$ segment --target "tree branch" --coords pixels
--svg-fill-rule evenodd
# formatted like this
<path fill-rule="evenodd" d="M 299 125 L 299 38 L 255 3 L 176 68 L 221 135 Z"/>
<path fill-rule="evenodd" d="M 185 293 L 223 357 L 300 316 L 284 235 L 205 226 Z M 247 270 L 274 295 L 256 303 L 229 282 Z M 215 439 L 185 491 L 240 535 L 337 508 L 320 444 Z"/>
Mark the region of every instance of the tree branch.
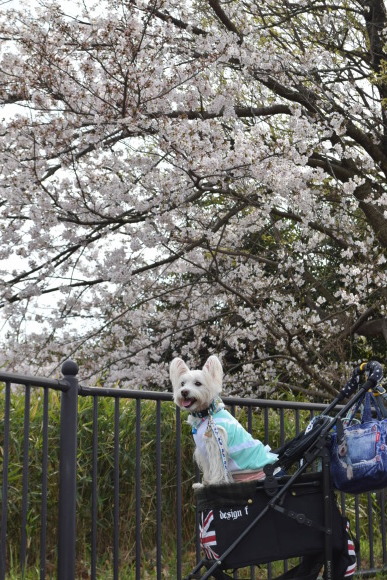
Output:
<path fill-rule="evenodd" d="M 224 11 L 220 5 L 219 0 L 207 0 L 210 6 L 220 21 L 225 27 L 229 31 L 235 33 L 239 38 L 241 43 L 244 38 L 240 32 Z"/>

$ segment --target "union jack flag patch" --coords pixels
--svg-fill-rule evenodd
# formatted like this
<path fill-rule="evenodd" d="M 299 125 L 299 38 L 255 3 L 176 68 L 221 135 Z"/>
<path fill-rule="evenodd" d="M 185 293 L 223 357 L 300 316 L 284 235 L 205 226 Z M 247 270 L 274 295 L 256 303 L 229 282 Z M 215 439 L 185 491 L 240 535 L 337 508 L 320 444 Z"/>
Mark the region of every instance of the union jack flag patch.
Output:
<path fill-rule="evenodd" d="M 215 530 L 208 530 L 214 518 L 213 509 L 205 515 L 202 511 L 201 518 L 201 525 L 199 525 L 199 534 L 200 542 L 201 546 L 205 553 L 206 557 L 210 560 L 214 560 L 219 559 L 219 555 L 212 549 L 212 546 L 217 546 L 216 535 Z"/>

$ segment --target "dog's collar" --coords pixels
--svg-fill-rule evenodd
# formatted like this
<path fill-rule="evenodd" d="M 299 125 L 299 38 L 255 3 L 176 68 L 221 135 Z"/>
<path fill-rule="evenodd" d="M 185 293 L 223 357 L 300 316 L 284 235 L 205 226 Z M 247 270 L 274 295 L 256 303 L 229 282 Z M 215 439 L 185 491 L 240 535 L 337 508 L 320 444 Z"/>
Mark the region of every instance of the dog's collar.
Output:
<path fill-rule="evenodd" d="M 209 407 L 208 408 L 201 411 L 192 412 L 191 414 L 193 417 L 201 419 L 214 414 L 224 408 L 224 405 L 222 400 L 220 397 L 216 397 L 211 403 Z"/>

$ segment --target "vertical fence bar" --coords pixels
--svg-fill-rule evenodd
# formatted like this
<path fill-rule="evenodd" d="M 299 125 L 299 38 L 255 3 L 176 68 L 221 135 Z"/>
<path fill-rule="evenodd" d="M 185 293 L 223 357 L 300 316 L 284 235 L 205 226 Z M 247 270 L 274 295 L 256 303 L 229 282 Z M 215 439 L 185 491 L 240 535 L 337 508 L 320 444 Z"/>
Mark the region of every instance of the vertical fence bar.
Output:
<path fill-rule="evenodd" d="M 254 436 L 254 434 L 252 434 L 253 424 L 252 420 L 253 416 L 252 407 L 250 404 L 247 408 L 247 431 Z M 255 580 L 255 566 L 250 566 L 250 580 Z"/>
<path fill-rule="evenodd" d="M 29 464 L 29 450 L 30 428 L 30 397 L 31 393 L 30 386 L 26 384 L 25 389 L 24 409 L 23 436 L 23 450 L 22 473 L 22 510 L 21 533 L 20 556 L 20 563 L 22 575 L 24 578 L 27 556 L 27 518 L 28 512 Z"/>
<path fill-rule="evenodd" d="M 378 504 L 380 507 L 379 514 L 380 512 L 380 527 L 382 543 L 382 558 L 383 566 L 387 566 L 387 557 L 386 534 L 386 521 L 384 515 L 386 513 L 385 508 L 386 508 L 385 495 L 385 490 L 381 490 L 378 494 Z"/>
<path fill-rule="evenodd" d="M 347 511 L 348 507 L 348 499 L 345 493 L 344 492 L 340 492 L 341 508 L 342 512 L 344 516 L 348 517 Z M 352 523 L 352 528 L 354 528 L 356 524 L 355 522 L 353 525 Z"/>
<path fill-rule="evenodd" d="M 280 444 L 281 446 L 284 444 L 285 438 L 285 418 L 284 409 L 279 409 L 280 425 Z"/>
<path fill-rule="evenodd" d="M 120 468 L 119 464 L 120 452 L 119 429 L 120 407 L 120 402 L 119 398 L 115 398 L 114 415 L 114 492 L 114 521 L 113 544 L 113 576 L 114 580 L 118 580 L 119 576 L 119 539 L 120 535 L 119 524 L 120 502 L 119 495 L 119 480 Z"/>
<path fill-rule="evenodd" d="M 4 432 L 3 457 L 2 480 L 1 514 L 0 543 L 0 580 L 4 580 L 5 578 L 7 567 L 7 534 L 8 512 L 8 478 L 9 462 L 10 418 L 10 384 L 8 381 L 5 386 L 5 398 L 4 421 Z"/>
<path fill-rule="evenodd" d="M 156 568 L 157 580 L 161 580 L 162 572 L 162 494 L 161 490 L 162 482 L 162 472 L 161 449 L 161 403 L 159 399 L 156 402 Z"/>
<path fill-rule="evenodd" d="M 176 547 L 177 554 L 176 559 L 176 580 L 180 580 L 182 572 L 182 553 L 181 555 L 182 547 L 182 485 L 181 462 L 181 417 L 180 408 L 176 406 L 176 526 L 177 530 Z"/>
<path fill-rule="evenodd" d="M 267 444 L 269 443 L 270 434 L 269 425 L 269 409 L 266 407 L 265 406 L 263 416 L 264 414 L 264 443 Z"/>
<path fill-rule="evenodd" d="M 42 484 L 41 515 L 40 520 L 41 524 L 40 533 L 40 580 L 44 580 L 46 575 L 46 557 L 47 523 L 47 505 L 48 483 L 48 411 L 49 393 L 47 387 L 44 390 L 43 406 L 42 429 Z"/>
<path fill-rule="evenodd" d="M 264 407 L 263 411 L 264 423 L 264 443 L 266 444 L 270 444 L 270 428 L 269 422 L 270 420 L 269 409 L 268 407 Z M 268 562 L 267 567 L 267 576 L 268 580 L 271 580 L 273 577 L 272 568 L 272 564 Z"/>
<path fill-rule="evenodd" d="M 141 580 L 141 400 L 137 398 L 136 403 L 136 466 L 135 473 L 136 487 L 135 491 L 136 501 L 136 580 Z"/>
<path fill-rule="evenodd" d="M 294 412 L 295 420 L 295 431 L 294 436 L 297 436 L 300 432 L 300 413 L 298 409 L 297 408 Z"/>
<path fill-rule="evenodd" d="M 355 524 L 355 536 L 360 539 L 360 512 L 359 508 L 360 504 L 359 496 L 355 494 L 354 498 L 354 502 Z M 361 549 L 357 554 L 357 565 L 359 569 L 361 566 Z"/>
<path fill-rule="evenodd" d="M 247 411 L 247 431 L 250 433 L 252 433 L 252 407 L 250 406 L 248 406 Z"/>
<path fill-rule="evenodd" d="M 78 367 L 75 362 L 68 360 L 62 366 L 62 373 L 69 389 L 62 391 L 61 397 L 60 430 L 60 455 L 59 478 L 59 510 L 58 533 L 58 580 L 73 580 L 75 576 L 76 544 L 76 476 L 77 446 L 77 420 L 78 382 L 76 376 L 78 372 Z"/>
<path fill-rule="evenodd" d="M 252 418 L 253 420 L 253 412 L 252 407 L 253 406 L 249 405 L 247 411 L 247 429 L 249 433 L 252 433 L 253 423 Z M 255 571 L 256 571 L 256 567 L 254 566 L 250 566 L 250 580 L 255 580 L 256 576 Z"/>
<path fill-rule="evenodd" d="M 370 567 L 373 568 L 375 567 L 374 548 L 373 519 L 372 498 L 371 493 L 368 492 L 366 498 L 367 496 L 367 509 L 368 525 L 369 551 Z"/>
<path fill-rule="evenodd" d="M 96 580 L 97 558 L 97 519 L 98 515 L 97 511 L 98 501 L 98 398 L 96 395 L 93 399 L 93 410 L 92 455 L 92 489 L 91 510 L 92 514 L 91 533 L 91 579 Z"/>
<path fill-rule="evenodd" d="M 197 562 L 198 564 L 201 559 L 201 548 L 199 535 L 200 519 L 198 510 L 195 510 L 195 521 L 196 539 L 195 543 L 196 559 L 196 564 Z M 197 462 L 194 462 L 195 466 L 195 482 L 200 482 L 201 480 L 200 475 L 200 471 L 196 463 Z"/>

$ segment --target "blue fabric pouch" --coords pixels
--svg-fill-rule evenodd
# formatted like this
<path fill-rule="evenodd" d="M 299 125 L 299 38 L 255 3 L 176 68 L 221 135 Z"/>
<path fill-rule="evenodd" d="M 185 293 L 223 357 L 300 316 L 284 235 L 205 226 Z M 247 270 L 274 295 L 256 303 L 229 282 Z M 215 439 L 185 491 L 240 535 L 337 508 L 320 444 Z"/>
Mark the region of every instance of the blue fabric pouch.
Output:
<path fill-rule="evenodd" d="M 374 395 L 367 391 L 363 400 L 363 409 L 360 423 L 354 423 L 354 416 L 359 406 L 355 410 L 345 428 L 340 421 L 336 425 L 336 431 L 332 434 L 331 445 L 331 472 L 334 487 L 338 490 L 354 494 L 381 489 L 387 486 L 387 419 L 382 419 L 377 405 L 373 405 L 377 413 L 377 418 L 372 417 L 371 403 Z"/>

